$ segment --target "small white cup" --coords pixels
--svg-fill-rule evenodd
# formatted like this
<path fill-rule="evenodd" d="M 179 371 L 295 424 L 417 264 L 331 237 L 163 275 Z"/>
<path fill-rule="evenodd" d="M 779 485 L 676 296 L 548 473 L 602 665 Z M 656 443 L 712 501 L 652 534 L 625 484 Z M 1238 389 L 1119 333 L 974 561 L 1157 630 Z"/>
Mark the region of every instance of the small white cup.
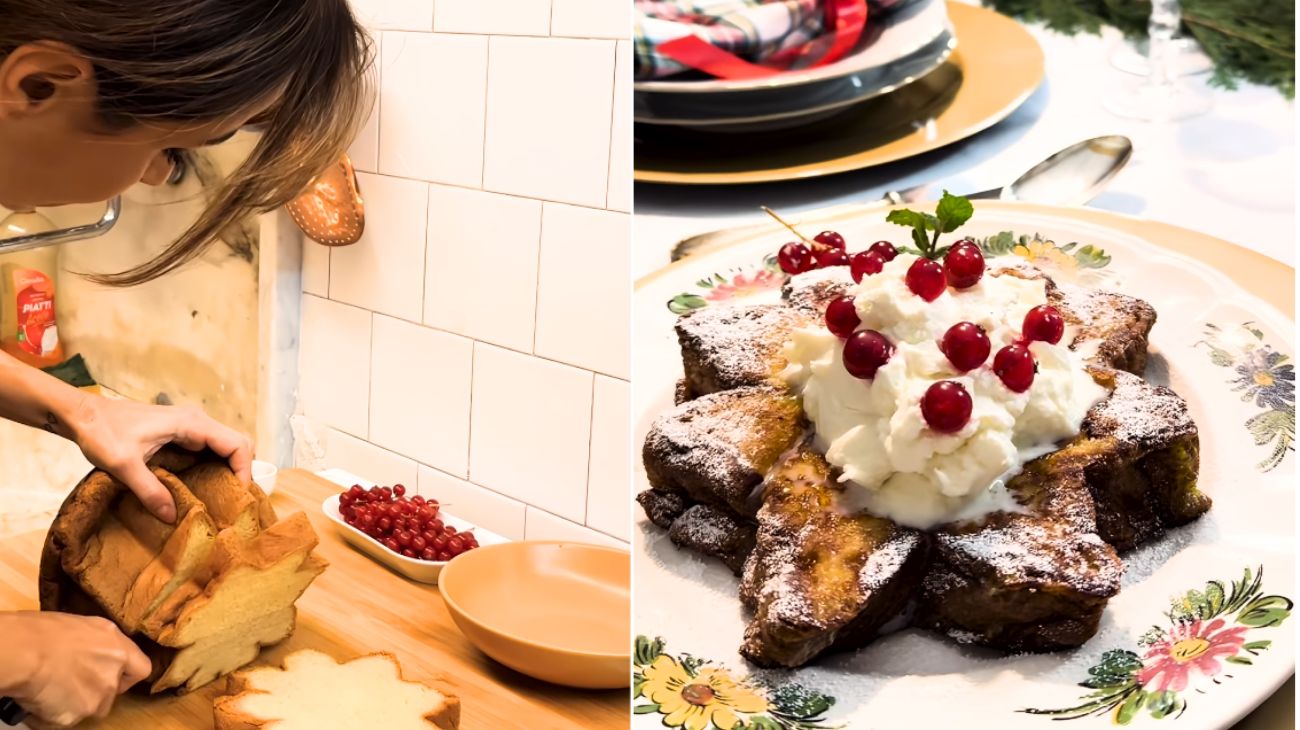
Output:
<path fill-rule="evenodd" d="M 258 460 L 254 460 L 252 464 L 252 476 L 255 483 L 269 496 L 274 492 L 278 472 L 278 468 L 272 463 Z"/>

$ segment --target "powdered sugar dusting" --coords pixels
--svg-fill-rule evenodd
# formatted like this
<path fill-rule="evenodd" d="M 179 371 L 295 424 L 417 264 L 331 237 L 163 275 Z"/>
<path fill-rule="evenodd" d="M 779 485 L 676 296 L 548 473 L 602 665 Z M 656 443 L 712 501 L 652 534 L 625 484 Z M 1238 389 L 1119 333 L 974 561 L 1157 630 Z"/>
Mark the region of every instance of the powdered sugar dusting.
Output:
<path fill-rule="evenodd" d="M 1111 396 L 1094 407 L 1085 420 L 1084 429 L 1087 433 L 1109 435 L 1122 442 L 1141 445 L 1168 442 L 1183 435 L 1195 432 L 1195 426 L 1184 400 L 1173 391 L 1163 386 L 1154 386 L 1129 373 L 1115 372 L 1116 386 Z"/>
<path fill-rule="evenodd" d="M 949 551 L 993 570 L 999 577 L 999 582 L 1012 583 L 1046 580 L 1063 582 L 1075 589 L 1097 595 L 1111 595 L 1118 591 L 1122 567 L 1111 549 L 1094 533 L 1069 533 L 1031 522 L 1016 521 L 1005 527 L 989 527 L 972 533 L 939 535 L 939 540 Z"/>
<path fill-rule="evenodd" d="M 678 319 L 677 329 L 684 352 L 700 366 L 710 371 L 709 375 L 720 389 L 774 380 L 774 376 L 785 364 L 781 351 L 790 331 L 806 323 L 806 315 L 788 306 L 777 304 L 733 305 L 700 309 Z"/>
<path fill-rule="evenodd" d="M 901 531 L 871 553 L 859 573 L 859 586 L 865 593 L 873 593 L 881 588 L 898 573 L 906 561 L 918 548 L 921 538 L 919 533 L 908 531 Z"/>

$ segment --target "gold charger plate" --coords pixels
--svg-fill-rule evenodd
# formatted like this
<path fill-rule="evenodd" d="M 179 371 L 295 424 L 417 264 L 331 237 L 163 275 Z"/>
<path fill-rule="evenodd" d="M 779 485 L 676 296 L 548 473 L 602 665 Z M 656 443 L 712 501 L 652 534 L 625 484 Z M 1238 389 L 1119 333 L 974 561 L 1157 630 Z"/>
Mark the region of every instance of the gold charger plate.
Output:
<path fill-rule="evenodd" d="M 949 1 L 948 12 L 959 46 L 942 67 L 897 91 L 858 105 L 839 115 L 795 129 L 744 134 L 710 133 L 645 125 L 635 127 L 635 181 L 675 184 L 739 184 L 793 180 L 867 168 L 925 153 L 969 137 L 1004 119 L 1030 96 L 1044 78 L 1044 54 L 1035 39 L 1016 21 L 985 8 Z"/>

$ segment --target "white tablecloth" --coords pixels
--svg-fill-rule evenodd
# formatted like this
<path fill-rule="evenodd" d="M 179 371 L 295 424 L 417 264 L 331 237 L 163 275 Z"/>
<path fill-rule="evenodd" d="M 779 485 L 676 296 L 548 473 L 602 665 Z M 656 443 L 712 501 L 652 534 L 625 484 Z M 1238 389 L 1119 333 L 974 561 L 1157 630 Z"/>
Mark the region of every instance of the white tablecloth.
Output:
<path fill-rule="evenodd" d="M 1100 99 L 1137 79 L 1110 66 L 1109 54 L 1123 39 L 1111 28 L 1102 35 L 1064 36 L 1036 26 L 1029 28 L 1042 45 L 1046 56 L 1046 81 L 1023 106 L 1001 123 L 971 139 L 920 158 L 824 179 L 767 185 L 708 188 L 636 185 L 633 273 L 638 278 L 666 264 L 672 245 L 684 236 L 763 218 L 756 206 L 763 204 L 791 213 L 834 203 L 877 199 L 887 190 L 934 182 L 958 194 L 1003 186 L 1050 153 L 1086 138 L 1106 134 L 1125 134 L 1135 142 L 1133 161 L 1090 206 L 1184 226 L 1245 246 L 1293 266 L 1295 258 L 1295 105 L 1272 88 L 1244 85 L 1234 91 L 1211 89 L 1214 107 L 1207 115 L 1172 123 L 1146 123 L 1117 117 L 1102 109 Z M 1188 83 L 1205 86 L 1209 75 L 1188 78 Z"/>

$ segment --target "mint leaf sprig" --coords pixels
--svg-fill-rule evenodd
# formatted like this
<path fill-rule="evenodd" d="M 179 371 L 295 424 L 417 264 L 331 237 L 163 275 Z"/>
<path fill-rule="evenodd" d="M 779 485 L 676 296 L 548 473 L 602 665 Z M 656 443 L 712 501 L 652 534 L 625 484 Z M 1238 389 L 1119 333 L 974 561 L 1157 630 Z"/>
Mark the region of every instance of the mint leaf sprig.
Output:
<path fill-rule="evenodd" d="M 973 206 L 968 198 L 952 195 L 945 189 L 933 215 L 908 209 L 892 210 L 886 218 L 887 222 L 912 228 L 912 239 L 916 246 L 914 250 L 904 247 L 902 251 L 933 259 L 939 258 L 947 252 L 948 246 L 940 248 L 938 244 L 940 234 L 952 232 L 969 220 L 973 214 Z"/>

